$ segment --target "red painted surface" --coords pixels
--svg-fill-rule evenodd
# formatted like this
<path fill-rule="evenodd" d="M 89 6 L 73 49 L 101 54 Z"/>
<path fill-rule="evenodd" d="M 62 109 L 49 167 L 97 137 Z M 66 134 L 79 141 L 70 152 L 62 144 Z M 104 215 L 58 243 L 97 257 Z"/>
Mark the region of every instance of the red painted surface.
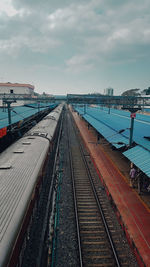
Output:
<path fill-rule="evenodd" d="M 3 127 L 5 128 L 0 129 L 0 138 L 1 138 L 7 134 L 7 127 Z"/>
<path fill-rule="evenodd" d="M 117 210 L 116 212 L 119 220 L 134 251 L 137 257 L 140 266 L 150 266 L 150 210 L 145 206 L 136 193 L 128 184 L 124 177 L 108 156 L 99 145 L 96 144 L 97 140 L 92 131 L 88 129 L 86 123 L 75 113 L 73 113 L 74 118 L 79 129 L 86 146 L 90 153 L 93 161 L 96 167 L 99 174 L 101 180 L 103 180 L 103 184 L 107 187 L 107 194 L 111 195 L 112 198 Z"/>

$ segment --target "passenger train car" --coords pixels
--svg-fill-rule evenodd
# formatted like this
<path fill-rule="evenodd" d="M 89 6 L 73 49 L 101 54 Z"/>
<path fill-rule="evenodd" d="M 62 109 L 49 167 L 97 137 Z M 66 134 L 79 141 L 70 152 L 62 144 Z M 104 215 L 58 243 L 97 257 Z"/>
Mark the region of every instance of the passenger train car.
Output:
<path fill-rule="evenodd" d="M 25 241 L 34 208 L 38 199 L 38 195 L 40 191 L 40 187 L 42 183 L 43 175 L 48 158 L 53 148 L 53 144 L 56 138 L 63 106 L 59 105 L 40 122 L 36 125 L 23 137 L 13 144 L 0 154 L 0 266 L 20 266 L 21 259 L 22 247 L 25 246 Z"/>

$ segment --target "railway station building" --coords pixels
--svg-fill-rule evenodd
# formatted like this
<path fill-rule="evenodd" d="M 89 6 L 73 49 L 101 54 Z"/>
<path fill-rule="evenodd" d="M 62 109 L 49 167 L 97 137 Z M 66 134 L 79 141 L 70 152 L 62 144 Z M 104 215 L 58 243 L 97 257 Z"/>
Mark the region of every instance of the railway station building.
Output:
<path fill-rule="evenodd" d="M 34 93 L 34 86 L 30 84 L 11 83 L 9 82 L 7 83 L 0 83 L 0 92 L 1 98 L 2 98 L 3 95 L 8 97 L 14 95 L 12 94 L 17 95 L 21 95 L 25 97 L 25 98 L 28 97 L 33 97 Z M 23 105 L 24 103 L 24 101 L 20 100 L 18 102 L 18 99 L 16 103 L 13 103 L 13 105 Z M 2 106 L 3 105 L 2 100 L 2 99 L 0 99 L 0 106 Z"/>

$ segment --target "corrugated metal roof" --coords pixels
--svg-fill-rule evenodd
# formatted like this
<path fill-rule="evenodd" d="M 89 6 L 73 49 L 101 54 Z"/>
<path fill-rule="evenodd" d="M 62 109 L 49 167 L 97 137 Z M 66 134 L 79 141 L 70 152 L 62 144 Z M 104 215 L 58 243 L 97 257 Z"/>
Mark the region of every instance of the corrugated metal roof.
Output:
<path fill-rule="evenodd" d="M 114 143 L 121 142 L 128 144 L 129 142 L 130 130 L 130 112 L 119 110 L 111 109 L 108 115 L 108 108 L 103 108 L 103 110 L 99 107 L 94 108 L 90 107 L 86 107 L 82 106 L 83 107 L 75 107 L 76 110 L 101 134 L 103 135 L 106 140 L 111 143 L 117 148 L 122 146 Z M 137 145 L 136 147 L 132 148 L 125 152 L 123 154 L 149 177 L 150 177 L 150 141 L 143 136 L 150 136 L 150 116 L 147 115 L 137 114 L 136 118 L 134 121 L 134 128 L 133 139 Z M 126 129 L 123 134 L 119 134 L 118 131 L 122 129 Z"/>
<path fill-rule="evenodd" d="M 130 112 L 129 112 L 122 110 L 111 109 L 109 115 L 108 110 L 108 108 L 103 108 L 103 110 L 99 107 L 92 107 L 86 106 L 86 108 L 85 109 L 83 105 L 82 107 L 75 107 L 75 108 L 83 117 L 88 114 L 90 116 L 98 121 L 103 124 L 115 131 L 118 132 L 122 129 L 126 129 L 120 136 L 118 133 L 118 138 L 120 137 L 121 136 L 125 138 L 125 140 L 129 140 L 130 134 L 130 122 L 131 124 Z M 150 141 L 147 139 L 143 137 L 145 136 L 150 136 L 150 116 L 147 115 L 137 114 L 136 118 L 134 121 L 133 141 L 149 150 L 150 150 Z M 85 115 L 84 111 L 86 111 Z M 106 136 L 108 135 L 106 132 Z M 118 143 L 120 141 L 119 138 Z M 105 135 L 104 136 L 106 139 Z"/>
<path fill-rule="evenodd" d="M 126 157 L 132 162 L 140 169 L 149 177 L 150 177 L 150 152 L 143 148 L 139 146 L 137 146 L 135 147 L 130 149 L 123 153 L 125 156 Z"/>
<path fill-rule="evenodd" d="M 84 117 L 84 119 L 90 123 L 97 131 L 98 132 L 103 136 L 106 137 L 104 138 L 110 142 L 108 143 L 111 143 L 117 148 L 123 147 L 125 144 L 128 144 L 128 139 L 123 136 L 117 132 L 113 129 L 102 123 L 96 119 L 86 114 L 82 116 Z M 122 142 L 124 144 L 118 144 L 118 142 Z"/>
<path fill-rule="evenodd" d="M 28 87 L 34 90 L 34 86 L 30 84 L 23 84 L 17 83 L 13 83 L 7 82 L 9 83 L 0 83 L 0 86 L 3 87 Z"/>
<path fill-rule="evenodd" d="M 11 110 L 11 118 L 12 124 L 19 122 L 19 121 L 29 117 L 37 113 L 38 111 L 37 103 L 35 107 L 36 108 L 31 107 L 21 106 L 12 107 Z M 4 112 L 2 108 L 0 111 L 0 129 L 9 125 L 8 120 L 8 113 L 7 108 Z M 46 103 L 45 106 L 42 103 L 40 106 L 40 111 L 48 108 L 48 105 L 51 108 L 53 108 L 57 106 L 57 104 L 51 103 Z"/>
<path fill-rule="evenodd" d="M 110 109 L 110 114 L 122 115 L 126 117 L 130 117 L 130 112 L 126 110 L 111 108 Z M 139 120 L 150 122 L 150 116 L 145 114 L 137 113 L 136 114 L 136 119 Z M 108 113 L 108 109 L 109 110 L 107 107 L 103 107 L 97 106 L 98 107 L 93 107 L 96 109 L 100 111 L 101 110 L 107 113 Z"/>

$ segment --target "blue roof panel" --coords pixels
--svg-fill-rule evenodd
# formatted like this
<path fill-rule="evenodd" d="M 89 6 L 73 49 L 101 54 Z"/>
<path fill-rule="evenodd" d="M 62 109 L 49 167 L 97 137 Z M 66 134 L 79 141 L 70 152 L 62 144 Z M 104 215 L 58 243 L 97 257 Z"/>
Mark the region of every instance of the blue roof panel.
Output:
<path fill-rule="evenodd" d="M 123 153 L 128 159 L 132 162 L 140 169 L 149 177 L 150 177 L 150 152 L 143 148 L 139 146 L 137 146 L 135 147 L 130 149 Z"/>
<path fill-rule="evenodd" d="M 122 110 L 110 109 L 110 115 L 108 112 L 108 108 L 104 108 L 102 109 L 99 107 L 94 107 L 86 106 L 86 109 L 84 106 L 80 107 L 79 106 L 74 108 L 83 116 L 85 117 L 84 112 L 93 118 L 95 118 L 98 122 L 103 124 L 107 126 L 113 130 L 117 133 L 118 132 L 122 129 L 126 129 L 125 130 L 120 136 L 118 133 L 118 138 L 121 136 L 125 137 L 129 144 L 130 130 L 130 122 L 131 124 L 130 112 L 129 112 Z M 145 136 L 150 136 L 150 116 L 141 114 L 137 114 L 135 120 L 134 118 L 134 122 L 133 141 L 149 150 L 150 150 L 150 141 L 147 139 L 143 137 Z M 120 141 L 119 138 L 118 141 Z M 107 132 L 106 135 L 107 137 Z"/>
<path fill-rule="evenodd" d="M 109 141 L 111 143 L 117 148 L 119 148 L 125 145 L 126 144 L 128 144 L 128 139 L 123 136 L 120 134 L 116 133 L 116 131 L 106 125 L 102 123 L 96 119 L 86 114 L 82 116 L 84 117 L 84 119 L 92 125 L 101 135 L 105 137 L 105 139 Z M 118 142 L 122 142 L 124 144 L 118 144 Z"/>
<path fill-rule="evenodd" d="M 19 122 L 21 120 L 23 120 L 37 113 L 38 113 L 39 110 L 37 104 L 34 106 L 34 104 L 32 104 L 33 106 L 19 106 L 11 107 L 11 118 L 12 124 Z M 0 112 L 0 129 L 9 125 L 8 120 L 8 113 L 7 109 L 5 110 L 4 111 L 1 107 Z M 51 103 L 46 103 L 44 107 L 44 103 L 43 103 L 41 104 L 40 105 L 40 111 L 49 108 L 47 107 L 54 108 L 56 105 L 57 107 L 57 104 Z"/>
<path fill-rule="evenodd" d="M 120 145 L 116 143 L 121 142 L 128 145 L 129 144 L 130 130 L 130 122 L 131 124 L 130 112 L 122 110 L 110 109 L 110 115 L 108 112 L 108 108 L 94 107 L 85 106 L 75 106 L 75 108 L 79 113 L 83 117 L 107 140 L 117 148 L 119 148 L 124 145 Z M 124 155 L 140 169 L 150 178 L 150 141 L 146 137 L 150 137 L 150 116 L 141 114 L 136 114 L 136 119 L 135 117 L 134 122 L 133 141 L 138 145 L 135 147 L 130 149 L 123 153 Z M 126 130 L 120 134 L 119 133 L 120 129 Z"/>

